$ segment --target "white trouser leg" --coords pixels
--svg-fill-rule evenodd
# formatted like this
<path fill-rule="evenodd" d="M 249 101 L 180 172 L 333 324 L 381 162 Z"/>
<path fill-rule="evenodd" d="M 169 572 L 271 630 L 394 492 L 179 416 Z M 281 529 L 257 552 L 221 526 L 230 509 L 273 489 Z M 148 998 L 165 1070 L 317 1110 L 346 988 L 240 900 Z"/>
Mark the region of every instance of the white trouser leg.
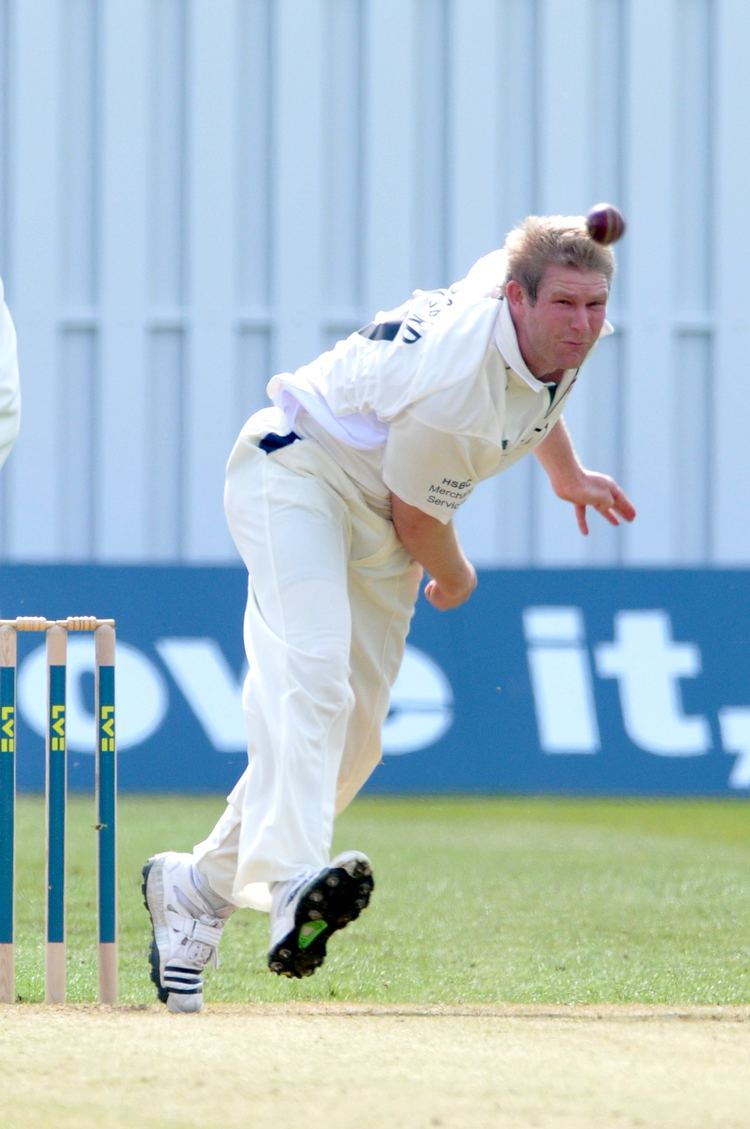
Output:
<path fill-rule="evenodd" d="M 270 894 L 266 884 L 260 884 L 254 892 L 255 898 L 251 894 L 240 903 L 234 892 L 238 858 L 241 821 L 241 808 L 229 802 L 207 838 L 194 847 L 193 860 L 203 878 L 214 892 L 225 901 L 235 904 L 251 905 L 260 910 L 270 910 Z M 245 770 L 241 782 L 245 779 L 249 770 Z"/>
<path fill-rule="evenodd" d="M 253 451 L 229 489 L 227 505 L 231 529 L 250 576 L 245 622 L 245 643 L 252 666 L 242 695 L 250 739 L 250 786 L 243 789 L 242 815 L 235 892 L 250 883 L 284 880 L 309 867 L 322 867 L 328 860 L 333 824 L 335 787 L 352 701 L 348 675 L 351 622 L 347 595 L 348 513 L 340 498 L 317 478 L 295 474 L 273 458 Z"/>
<path fill-rule="evenodd" d="M 342 811 L 360 790 L 382 759 L 382 728 L 388 713 L 391 689 L 401 665 L 407 636 L 418 592 L 422 569 L 408 555 L 398 541 L 391 522 L 384 524 L 388 536 L 374 555 L 363 557 L 356 552 L 366 546 L 357 544 L 356 525 L 349 576 L 349 592 L 352 617 L 352 633 L 350 657 L 350 682 L 354 696 L 354 707 L 350 717 L 337 785 L 336 812 Z"/>
<path fill-rule="evenodd" d="M 419 583 L 419 571 L 398 542 L 390 522 L 372 513 L 349 483 L 339 481 L 340 493 L 311 470 L 317 457 L 311 445 L 300 443 L 270 458 L 252 448 L 229 470 L 226 508 L 232 532 L 250 575 L 244 637 L 251 666 L 243 698 L 249 733 L 249 767 L 230 796 L 228 807 L 209 837 L 194 849 L 199 868 L 215 892 L 236 904 L 267 908 L 266 883 L 291 877 L 308 867 L 322 867 L 329 861 L 334 812 L 349 803 L 380 759 L 380 730 L 388 708 L 389 689 L 397 673 Z"/>

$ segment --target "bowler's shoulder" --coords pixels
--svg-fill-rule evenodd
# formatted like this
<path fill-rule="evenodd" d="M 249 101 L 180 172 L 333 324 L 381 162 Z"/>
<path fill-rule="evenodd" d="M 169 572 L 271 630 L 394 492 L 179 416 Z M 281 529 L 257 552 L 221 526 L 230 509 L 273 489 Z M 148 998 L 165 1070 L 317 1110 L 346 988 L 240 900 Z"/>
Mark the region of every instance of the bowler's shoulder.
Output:
<path fill-rule="evenodd" d="M 494 294 L 499 291 L 505 281 L 507 265 L 507 258 L 505 250 L 501 248 L 490 252 L 478 259 L 471 267 L 464 278 L 455 286 L 467 295 L 471 294 L 477 297 L 485 297 Z"/>

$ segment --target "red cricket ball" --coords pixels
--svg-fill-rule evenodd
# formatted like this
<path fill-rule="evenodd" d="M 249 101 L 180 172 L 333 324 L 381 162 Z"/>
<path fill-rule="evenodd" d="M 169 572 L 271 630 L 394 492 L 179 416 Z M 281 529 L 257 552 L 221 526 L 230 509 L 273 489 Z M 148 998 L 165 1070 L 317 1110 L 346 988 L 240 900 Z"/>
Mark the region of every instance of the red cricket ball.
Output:
<path fill-rule="evenodd" d="M 606 245 L 616 242 L 622 237 L 626 228 L 626 222 L 624 217 L 617 207 L 609 203 L 597 203 L 589 210 L 586 216 L 586 228 L 591 238 L 600 243 Z"/>

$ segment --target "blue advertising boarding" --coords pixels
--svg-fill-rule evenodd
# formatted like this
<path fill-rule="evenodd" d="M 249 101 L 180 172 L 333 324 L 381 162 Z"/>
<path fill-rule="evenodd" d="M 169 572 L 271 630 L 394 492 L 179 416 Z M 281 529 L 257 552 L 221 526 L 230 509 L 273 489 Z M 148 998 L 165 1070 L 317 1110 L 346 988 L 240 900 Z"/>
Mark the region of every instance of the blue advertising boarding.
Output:
<path fill-rule="evenodd" d="M 462 608 L 442 615 L 420 600 L 384 734 L 384 757 L 365 790 L 384 793 L 517 793 L 747 797 L 750 793 L 750 572 L 725 570 L 654 570 L 496 570 L 483 572 L 472 600 Z M 0 616 L 43 615 L 50 618 L 88 614 L 117 619 L 117 730 L 120 790 L 227 793 L 246 764 L 246 738 L 240 691 L 246 671 L 241 629 L 247 579 L 241 567 L 5 566 L 2 570 Z M 17 675 L 17 781 L 21 790 L 43 790 L 46 669 L 43 636 L 27 632 L 20 636 Z M 93 784 L 93 645 L 90 635 L 70 635 L 68 656 L 67 721 L 69 787 L 77 791 Z"/>

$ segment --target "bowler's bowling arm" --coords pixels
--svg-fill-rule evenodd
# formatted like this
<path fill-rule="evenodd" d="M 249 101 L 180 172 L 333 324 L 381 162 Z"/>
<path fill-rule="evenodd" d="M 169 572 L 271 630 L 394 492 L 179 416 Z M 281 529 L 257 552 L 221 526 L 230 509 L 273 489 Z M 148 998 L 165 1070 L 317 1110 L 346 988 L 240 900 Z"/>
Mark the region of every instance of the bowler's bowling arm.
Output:
<path fill-rule="evenodd" d="M 468 599 L 476 586 L 477 581 L 475 569 L 463 552 L 452 523 L 445 524 L 392 494 L 392 520 L 398 536 L 404 546 L 413 558 L 422 565 L 431 578 L 425 589 L 425 596 L 438 610 L 447 610 L 457 607 Z"/>

